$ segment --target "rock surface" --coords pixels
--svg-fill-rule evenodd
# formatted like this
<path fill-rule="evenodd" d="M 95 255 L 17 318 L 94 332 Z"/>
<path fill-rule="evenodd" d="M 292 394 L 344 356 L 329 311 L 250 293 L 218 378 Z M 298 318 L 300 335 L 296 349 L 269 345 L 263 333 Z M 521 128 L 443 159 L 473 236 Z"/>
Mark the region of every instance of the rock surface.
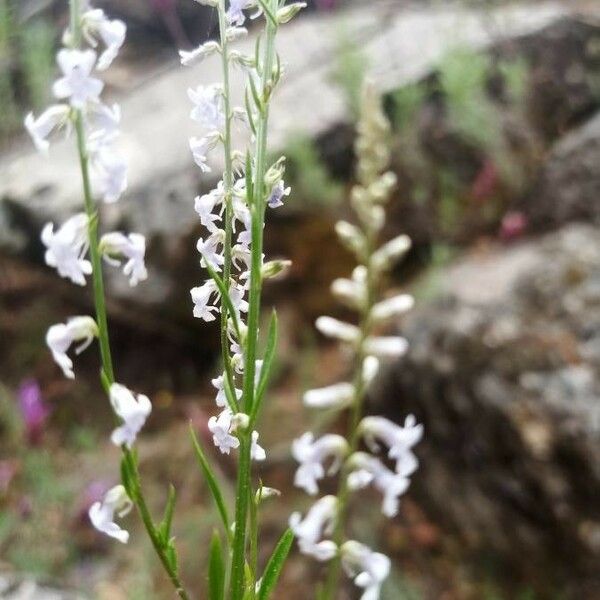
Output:
<path fill-rule="evenodd" d="M 419 450 L 421 469 L 414 479 L 415 495 L 448 532 L 458 535 L 464 552 L 485 567 L 493 564 L 505 580 L 526 580 L 542 593 L 555 593 L 568 581 L 565 598 L 593 598 L 600 591 L 597 566 L 600 560 L 600 391 L 600 230 L 590 226 L 572 225 L 541 239 L 465 258 L 444 272 L 440 281 L 441 299 L 418 308 L 402 327 L 412 346 L 406 359 L 383 375 L 372 393 L 372 409 L 398 420 L 411 411 L 425 424 L 426 435 Z"/>
<path fill-rule="evenodd" d="M 562 138 L 553 148 L 538 178 L 538 182 L 523 204 L 523 211 L 528 215 L 531 225 L 537 229 L 547 229 L 574 220 L 590 222 L 600 225 L 600 112 L 586 123 Z"/>

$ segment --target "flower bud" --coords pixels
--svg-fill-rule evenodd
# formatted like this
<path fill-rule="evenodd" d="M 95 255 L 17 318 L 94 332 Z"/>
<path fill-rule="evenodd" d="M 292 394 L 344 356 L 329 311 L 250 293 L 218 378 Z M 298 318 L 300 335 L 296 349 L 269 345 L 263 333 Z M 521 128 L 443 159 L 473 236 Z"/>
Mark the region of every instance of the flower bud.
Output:
<path fill-rule="evenodd" d="M 278 497 L 281 496 L 281 491 L 274 488 L 263 486 L 261 485 L 256 492 L 255 497 L 255 504 L 259 504 L 264 501 L 274 497 Z"/>
<path fill-rule="evenodd" d="M 320 316 L 315 323 L 316 327 L 324 336 L 335 338 L 345 342 L 353 343 L 357 342 L 360 336 L 360 329 L 354 325 L 326 316 Z"/>
<path fill-rule="evenodd" d="M 366 241 L 364 236 L 360 229 L 351 223 L 344 221 L 338 221 L 335 226 L 336 232 L 341 242 L 348 250 L 352 252 L 360 258 L 363 256 L 366 246 Z"/>
<path fill-rule="evenodd" d="M 278 10 L 276 16 L 278 24 L 284 24 L 289 22 L 299 11 L 308 5 L 304 2 L 295 2 L 284 7 Z"/>
<path fill-rule="evenodd" d="M 410 310 L 414 305 L 414 299 L 411 295 L 405 294 L 401 294 L 382 301 L 374 305 L 371 312 L 371 317 L 377 321 L 382 321 L 402 314 Z"/>
<path fill-rule="evenodd" d="M 269 190 L 278 183 L 282 178 L 285 172 L 285 162 L 286 158 L 282 156 L 269 168 L 265 175 L 264 182 L 265 180 L 265 185 Z"/>
<path fill-rule="evenodd" d="M 289 270 L 292 264 L 291 260 L 278 259 L 280 260 L 273 260 L 263 264 L 261 272 L 262 278 L 263 280 L 273 278 L 279 276 L 285 276 Z"/>
<path fill-rule="evenodd" d="M 376 270 L 381 271 L 391 268 L 411 247 L 411 241 L 409 237 L 405 235 L 400 235 L 385 244 L 376 251 L 372 257 L 372 265 Z"/>

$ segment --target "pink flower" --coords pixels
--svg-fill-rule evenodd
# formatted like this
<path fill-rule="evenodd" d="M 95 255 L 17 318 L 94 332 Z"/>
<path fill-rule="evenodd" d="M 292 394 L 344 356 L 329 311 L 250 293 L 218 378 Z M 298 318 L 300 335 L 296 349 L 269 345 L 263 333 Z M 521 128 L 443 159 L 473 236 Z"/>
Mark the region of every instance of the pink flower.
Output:
<path fill-rule="evenodd" d="M 51 409 L 44 403 L 39 385 L 34 379 L 27 379 L 21 385 L 18 391 L 18 398 L 19 408 L 24 421 L 27 440 L 31 445 L 36 445 L 40 442 L 46 421 L 51 413 Z"/>
<path fill-rule="evenodd" d="M 521 211 L 510 211 L 505 214 L 501 223 L 499 235 L 503 241 L 510 241 L 522 236 L 527 227 L 528 223 L 527 217 Z"/>

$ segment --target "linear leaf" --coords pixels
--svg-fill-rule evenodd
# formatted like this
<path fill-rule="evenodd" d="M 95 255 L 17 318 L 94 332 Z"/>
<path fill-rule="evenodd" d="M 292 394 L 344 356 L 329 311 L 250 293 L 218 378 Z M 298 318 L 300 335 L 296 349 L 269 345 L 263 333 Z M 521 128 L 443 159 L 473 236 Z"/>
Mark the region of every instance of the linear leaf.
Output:
<path fill-rule="evenodd" d="M 268 600 L 273 590 L 277 583 L 280 574 L 293 542 L 294 538 L 293 532 L 288 528 L 282 536 L 276 546 L 265 568 L 256 600 Z"/>
<path fill-rule="evenodd" d="M 213 533 L 210 546 L 209 567 L 208 579 L 209 581 L 208 600 L 223 600 L 225 591 L 225 566 L 223 560 L 222 547 L 219 533 L 215 530 Z"/>
<path fill-rule="evenodd" d="M 230 536 L 229 519 L 226 506 L 216 477 L 205 456 L 199 443 L 196 435 L 190 422 L 190 434 L 196 457 L 211 492 L 226 531 L 226 535 Z"/>
<path fill-rule="evenodd" d="M 278 321 L 276 312 L 273 311 L 270 319 L 267 338 L 267 342 L 259 379 L 256 391 L 255 401 L 252 410 L 250 421 L 252 425 L 258 414 L 262 400 L 268 384 L 277 345 L 278 331 Z"/>

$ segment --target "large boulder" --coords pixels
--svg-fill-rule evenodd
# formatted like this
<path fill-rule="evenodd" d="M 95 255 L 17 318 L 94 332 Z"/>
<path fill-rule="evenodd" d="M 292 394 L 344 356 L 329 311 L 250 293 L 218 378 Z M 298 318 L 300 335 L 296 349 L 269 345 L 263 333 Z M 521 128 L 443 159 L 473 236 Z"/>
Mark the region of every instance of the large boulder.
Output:
<path fill-rule="evenodd" d="M 414 482 L 414 495 L 448 534 L 458 537 L 465 556 L 469 556 L 483 568 L 493 565 L 508 584 L 525 581 L 544 594 L 564 589 L 568 598 L 597 598 L 600 554 L 600 314 L 600 229 L 589 226 L 573 225 L 537 240 L 469 256 L 439 275 L 440 299 L 417 309 L 402 327 L 412 346 L 407 357 L 385 373 L 372 393 L 371 409 L 398 420 L 411 411 L 425 424 L 426 435 L 418 451 L 422 463 Z"/>

